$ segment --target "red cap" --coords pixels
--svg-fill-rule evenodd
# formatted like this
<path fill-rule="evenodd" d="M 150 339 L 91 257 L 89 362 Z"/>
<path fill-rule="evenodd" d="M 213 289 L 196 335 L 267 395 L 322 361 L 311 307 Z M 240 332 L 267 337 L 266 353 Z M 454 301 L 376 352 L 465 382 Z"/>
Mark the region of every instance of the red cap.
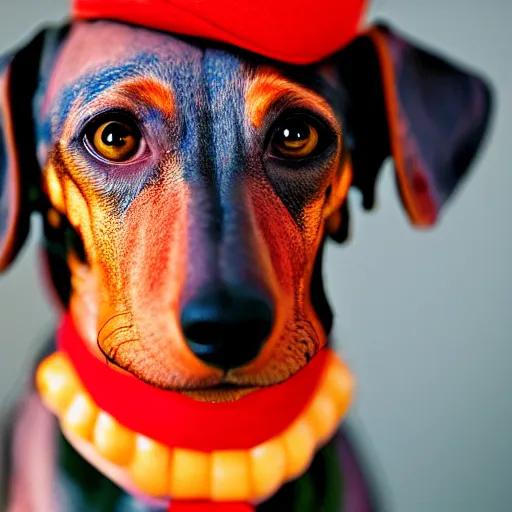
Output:
<path fill-rule="evenodd" d="M 109 19 L 127 22 L 151 28 L 224 42 L 281 61 L 294 64 L 310 64 L 325 58 L 343 47 L 357 35 L 365 10 L 367 0 L 73 0 L 73 18 L 78 20 L 95 19 Z"/>

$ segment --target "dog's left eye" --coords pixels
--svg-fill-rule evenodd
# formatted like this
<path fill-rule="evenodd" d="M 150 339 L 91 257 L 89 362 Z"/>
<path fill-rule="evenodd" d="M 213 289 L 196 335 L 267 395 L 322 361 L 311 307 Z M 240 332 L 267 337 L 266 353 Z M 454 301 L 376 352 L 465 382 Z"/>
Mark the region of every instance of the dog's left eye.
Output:
<path fill-rule="evenodd" d="M 273 155 L 282 159 L 295 160 L 299 160 L 314 156 L 320 153 L 329 145 L 330 139 L 327 135 L 325 127 L 318 121 L 311 116 L 299 113 L 292 113 L 281 118 L 277 123 L 274 129 L 270 144 Z"/>
<path fill-rule="evenodd" d="M 92 152 L 101 158 L 111 162 L 120 163 L 128 161 L 134 157 L 140 149 L 142 137 L 136 123 L 126 116 L 113 116 L 108 118 L 104 118 L 92 123 L 85 133 L 85 142 Z"/>

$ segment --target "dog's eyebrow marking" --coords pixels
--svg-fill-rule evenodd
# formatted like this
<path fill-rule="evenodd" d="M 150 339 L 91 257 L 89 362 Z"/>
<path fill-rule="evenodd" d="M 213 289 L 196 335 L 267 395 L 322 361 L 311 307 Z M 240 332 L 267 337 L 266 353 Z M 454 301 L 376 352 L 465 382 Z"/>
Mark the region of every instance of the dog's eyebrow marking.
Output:
<path fill-rule="evenodd" d="M 306 88 L 286 79 L 271 69 L 266 68 L 257 72 L 255 76 L 250 82 L 246 90 L 245 98 L 247 115 L 252 125 L 257 128 L 261 126 L 269 109 L 278 101 L 285 98 L 289 99 L 292 103 L 296 102 L 301 106 L 308 107 L 321 112 L 335 127 L 339 127 L 339 123 L 334 116 L 331 108 L 327 102 L 319 95 Z"/>
<path fill-rule="evenodd" d="M 136 83 L 145 80 L 156 81 L 164 89 L 167 82 L 163 83 L 154 74 L 158 73 L 160 60 L 152 54 L 141 52 L 126 62 L 90 71 L 69 83 L 65 83 L 52 101 L 53 105 L 44 122 L 49 126 L 42 126 L 42 133 L 48 133 L 59 139 L 62 130 L 72 111 L 90 103 L 108 91 L 117 90 L 124 83 L 132 82 Z M 158 105 L 162 105 L 162 101 L 157 101 Z M 153 92 L 160 87 L 152 88 Z M 155 94 L 161 98 L 162 94 Z"/>
<path fill-rule="evenodd" d="M 75 99 L 69 110 L 67 119 L 61 120 L 60 131 L 60 137 L 67 140 L 71 138 L 77 125 L 82 117 L 84 109 L 92 109 L 106 106 L 133 109 L 140 113 L 140 110 L 157 112 L 165 119 L 173 119 L 176 112 L 176 100 L 170 84 L 161 81 L 156 77 L 143 77 L 138 76 L 128 78 L 113 84 L 103 90 L 92 99 L 83 94 Z"/>
<path fill-rule="evenodd" d="M 117 66 L 113 66 L 97 71 L 91 72 L 82 76 L 71 83 L 64 84 L 62 90 L 58 96 L 56 102 L 54 98 L 55 109 L 58 107 L 59 121 L 64 121 L 68 116 L 71 109 L 75 106 L 77 101 L 92 101 L 100 94 L 122 80 L 137 78 L 139 75 L 136 70 L 135 63 L 130 62 Z"/>
<path fill-rule="evenodd" d="M 148 77 L 137 77 L 120 85 L 119 92 L 135 102 L 142 102 L 148 106 L 152 107 L 161 111 L 165 116 L 172 117 L 175 112 L 176 104 L 175 97 L 169 86 L 165 85 L 156 78 Z"/>

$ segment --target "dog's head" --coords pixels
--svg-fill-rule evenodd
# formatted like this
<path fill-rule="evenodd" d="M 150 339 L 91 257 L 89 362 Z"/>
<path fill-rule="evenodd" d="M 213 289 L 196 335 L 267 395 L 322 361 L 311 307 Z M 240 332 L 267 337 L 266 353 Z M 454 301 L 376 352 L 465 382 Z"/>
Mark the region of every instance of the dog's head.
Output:
<path fill-rule="evenodd" d="M 393 156 L 401 199 L 414 225 L 430 226 L 474 157 L 487 123 L 490 100 L 489 90 L 480 79 L 413 45 L 384 27 L 374 27 L 338 54 L 316 65 L 304 67 L 287 66 L 229 48 L 117 23 L 101 22 L 76 23 L 64 31 L 47 30 L 20 52 L 1 61 L 0 200 L 0 265 L 4 268 L 12 261 L 27 235 L 30 211 L 43 212 L 49 265 L 56 286 L 85 342 L 116 366 L 156 386 L 181 390 L 203 399 L 234 399 L 252 387 L 278 384 L 299 370 L 326 344 L 332 318 L 321 284 L 321 254 L 327 235 L 342 242 L 348 234 L 347 193 L 351 185 L 361 190 L 364 208 L 371 208 L 379 169 L 387 156 Z"/>

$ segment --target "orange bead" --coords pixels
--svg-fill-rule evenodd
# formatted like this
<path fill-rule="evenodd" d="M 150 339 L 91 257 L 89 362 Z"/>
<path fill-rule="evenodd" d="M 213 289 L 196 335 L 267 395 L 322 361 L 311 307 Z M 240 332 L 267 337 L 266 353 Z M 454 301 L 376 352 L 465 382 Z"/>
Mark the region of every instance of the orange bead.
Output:
<path fill-rule="evenodd" d="M 286 480 L 295 478 L 302 474 L 308 467 L 312 459 L 315 447 L 315 438 L 314 433 L 308 422 L 304 419 L 300 419 L 291 426 L 282 436 L 282 440 L 285 448 L 287 465 L 286 470 Z"/>
<path fill-rule="evenodd" d="M 47 358 L 40 364 L 36 373 L 36 385 L 44 404 L 53 412 L 57 414 L 62 414 L 71 402 L 74 396 L 80 387 L 79 382 L 67 358 L 61 353 L 57 352 Z"/>
<path fill-rule="evenodd" d="M 171 453 L 170 449 L 153 440 L 141 435 L 137 435 L 136 439 L 134 456 L 129 466 L 129 472 L 133 480 L 139 491 L 154 497 L 167 497 L 169 493 L 170 470 L 171 460 Z"/>
<path fill-rule="evenodd" d="M 206 499 L 210 497 L 211 479 L 211 462 L 209 454 L 188 450 L 175 448 L 171 456 L 170 494 L 171 498 L 180 499 Z"/>
<path fill-rule="evenodd" d="M 260 445 L 250 450 L 252 483 L 251 486 L 254 500 L 262 500 L 273 494 L 283 483 L 286 473 L 286 455 L 283 443 L 278 437 Z"/>
<path fill-rule="evenodd" d="M 211 493 L 213 501 L 241 501 L 250 499 L 251 495 L 250 476 L 250 460 L 247 452 L 243 451 L 216 451 L 211 454 L 212 460 L 212 480 Z"/>
<path fill-rule="evenodd" d="M 112 416 L 102 410 L 98 416 L 94 428 L 92 441 L 100 455 L 116 465 L 125 466 L 131 459 L 134 451 L 135 443 L 135 434 L 115 420 Z"/>
<path fill-rule="evenodd" d="M 332 397 L 336 407 L 336 413 L 339 418 L 343 417 L 347 412 L 351 403 L 354 392 L 354 379 L 350 371 L 343 362 L 338 359 L 333 354 L 332 364 L 330 365 L 322 383 L 322 390 Z"/>
<path fill-rule="evenodd" d="M 334 400 L 324 393 L 315 396 L 306 413 L 306 419 L 313 430 L 317 445 L 324 443 L 333 433 L 338 425 L 341 418 L 338 416 Z"/>
<path fill-rule="evenodd" d="M 63 415 L 61 421 L 64 428 L 72 433 L 77 435 L 83 439 L 87 440 L 91 439 L 98 411 L 97 408 L 88 395 L 84 392 L 79 391 L 74 397 L 71 403 Z"/>

